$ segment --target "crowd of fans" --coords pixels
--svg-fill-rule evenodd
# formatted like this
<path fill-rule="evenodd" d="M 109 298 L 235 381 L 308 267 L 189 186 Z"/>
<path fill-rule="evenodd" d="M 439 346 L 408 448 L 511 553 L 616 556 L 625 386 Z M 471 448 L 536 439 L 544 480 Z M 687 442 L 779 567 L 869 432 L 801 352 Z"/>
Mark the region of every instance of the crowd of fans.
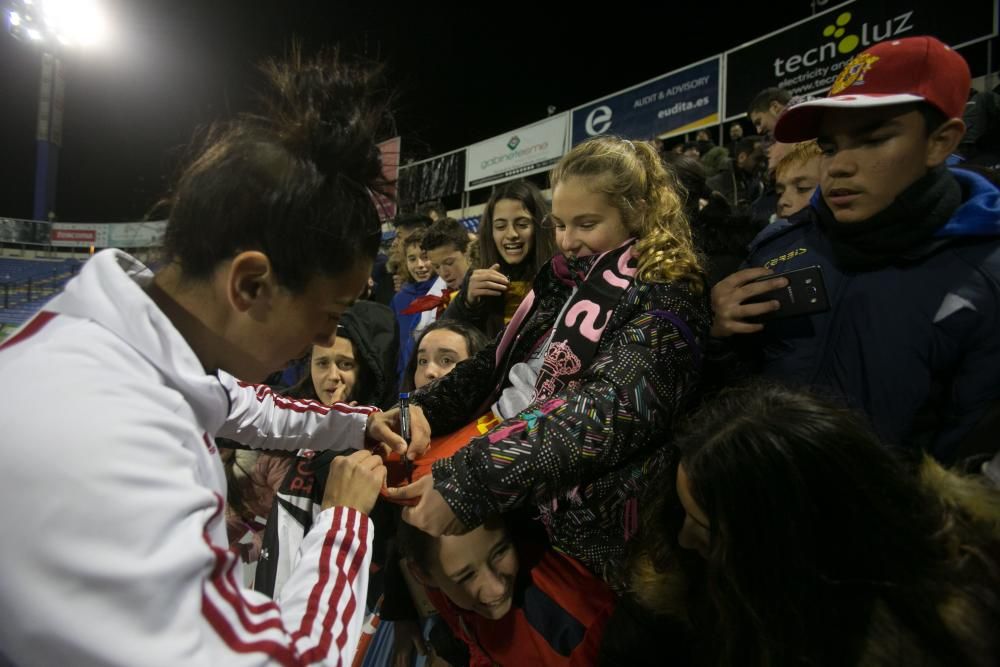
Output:
<path fill-rule="evenodd" d="M 398 218 L 384 240 L 370 193 L 386 189 L 374 145 L 392 122 L 377 74 L 328 55 L 269 65 L 270 105 L 219 128 L 183 174 L 173 196 L 164 267 L 154 275 L 122 251 L 100 252 L 59 297 L 0 348 L 0 374 L 21 384 L 0 409 L 7 431 L 3 556 L 13 569 L 0 588 L 0 663 L 9 664 L 776 665 L 996 665 L 1000 661 L 1000 211 L 987 93 L 969 108 L 970 73 L 962 57 L 932 37 L 914 37 L 875 45 L 851 61 L 825 98 L 799 100 L 776 88 L 763 89 L 746 110 L 756 134 L 733 122 L 721 147 L 705 132 L 675 146 L 603 135 L 575 145 L 550 172 L 551 200 L 533 183 L 517 179 L 494 187 L 474 235 L 437 205 Z"/>

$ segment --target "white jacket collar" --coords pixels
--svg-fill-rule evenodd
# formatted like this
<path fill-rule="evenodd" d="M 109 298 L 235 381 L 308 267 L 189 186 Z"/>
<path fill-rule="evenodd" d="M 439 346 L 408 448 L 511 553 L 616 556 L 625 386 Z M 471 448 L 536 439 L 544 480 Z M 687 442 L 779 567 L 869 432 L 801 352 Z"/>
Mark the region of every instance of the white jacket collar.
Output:
<path fill-rule="evenodd" d="M 182 393 L 195 411 L 200 422 L 211 433 L 216 433 L 228 415 L 229 405 L 227 393 L 214 374 L 207 374 L 192 348 L 144 290 L 153 280 L 153 273 L 135 258 L 120 250 L 108 249 L 97 254 L 84 265 L 78 276 L 68 283 L 65 290 L 46 305 L 45 310 L 94 321 L 115 334 L 141 354 L 163 374 L 167 383 Z"/>

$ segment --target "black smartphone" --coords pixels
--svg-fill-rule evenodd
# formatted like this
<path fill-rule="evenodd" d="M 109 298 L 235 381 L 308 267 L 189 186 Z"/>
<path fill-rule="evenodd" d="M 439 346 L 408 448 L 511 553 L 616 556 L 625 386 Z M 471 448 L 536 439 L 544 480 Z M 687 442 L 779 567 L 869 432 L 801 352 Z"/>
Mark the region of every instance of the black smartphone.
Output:
<path fill-rule="evenodd" d="M 829 310 L 829 302 L 820 265 L 811 266 L 782 273 L 773 274 L 756 279 L 751 282 L 761 282 L 784 276 L 789 281 L 787 286 L 747 299 L 744 303 L 756 303 L 777 300 L 781 304 L 779 309 L 750 319 L 755 323 L 823 312 Z"/>

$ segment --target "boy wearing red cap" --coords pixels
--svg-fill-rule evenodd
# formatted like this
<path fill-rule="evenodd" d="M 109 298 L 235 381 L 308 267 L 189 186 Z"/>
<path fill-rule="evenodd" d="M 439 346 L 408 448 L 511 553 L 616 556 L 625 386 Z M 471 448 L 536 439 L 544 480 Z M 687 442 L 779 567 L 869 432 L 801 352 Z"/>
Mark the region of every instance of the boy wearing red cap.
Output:
<path fill-rule="evenodd" d="M 841 73 L 826 98 L 804 102 L 787 110 L 779 119 L 774 134 L 782 143 L 816 139 L 822 151 L 820 188 L 805 211 L 764 230 L 752 243 L 748 266 L 719 283 L 713 291 L 713 337 L 758 333 L 764 373 L 779 380 L 831 389 L 867 412 L 886 441 L 928 450 L 946 463 L 975 450 L 987 420 L 997 418 L 1000 396 L 1000 190 L 975 172 L 944 167 L 966 131 L 961 118 L 970 83 L 969 68 L 962 57 L 933 37 L 918 37 L 879 43 L 853 59 Z M 814 265 L 821 266 L 831 304 L 827 312 L 755 324 L 751 319 L 779 309 L 779 302 L 750 303 L 747 299 L 788 285 L 785 277 L 751 283 L 756 278 Z"/>

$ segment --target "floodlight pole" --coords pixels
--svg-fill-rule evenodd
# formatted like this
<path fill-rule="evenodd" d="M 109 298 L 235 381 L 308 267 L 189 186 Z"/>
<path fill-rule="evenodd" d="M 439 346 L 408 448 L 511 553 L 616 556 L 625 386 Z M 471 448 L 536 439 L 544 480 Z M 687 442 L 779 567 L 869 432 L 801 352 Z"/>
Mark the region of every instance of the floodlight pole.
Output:
<path fill-rule="evenodd" d="M 65 79 L 62 61 L 53 53 L 47 50 L 42 53 L 42 65 L 39 85 L 38 108 L 36 131 L 36 161 L 33 218 L 37 220 L 47 220 L 54 216 L 59 152 L 62 142 L 63 118 L 65 95 Z"/>

